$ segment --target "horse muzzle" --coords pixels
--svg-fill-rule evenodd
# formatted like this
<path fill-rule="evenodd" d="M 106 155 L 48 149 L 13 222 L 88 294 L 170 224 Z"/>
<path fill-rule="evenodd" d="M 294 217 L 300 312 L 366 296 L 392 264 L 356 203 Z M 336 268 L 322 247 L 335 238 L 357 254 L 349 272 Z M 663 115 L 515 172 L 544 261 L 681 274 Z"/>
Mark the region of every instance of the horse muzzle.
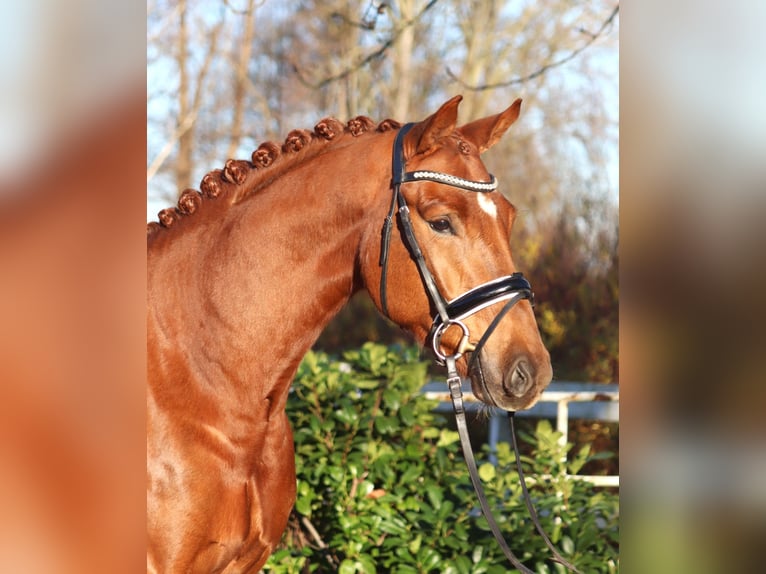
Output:
<path fill-rule="evenodd" d="M 471 354 L 468 362 L 469 366 L 469 374 L 473 392 L 482 402 L 510 411 L 516 411 L 530 408 L 536 403 L 544 390 L 552 379 L 552 371 L 548 358 L 541 362 L 536 362 L 524 354 L 513 359 L 508 367 L 504 368 L 487 356 L 484 351 L 477 354 Z"/>
<path fill-rule="evenodd" d="M 508 410 L 520 410 L 533 405 L 552 378 L 552 374 L 549 357 L 546 351 L 544 357 L 535 358 L 524 353 L 514 356 L 509 364 L 488 357 L 484 346 L 504 317 L 518 301 L 526 299 L 533 303 L 533 295 L 530 284 L 521 273 L 515 273 L 483 284 L 448 302 L 446 308 L 449 320 L 445 322 L 438 314 L 434 319 L 427 341 L 431 345 L 438 363 L 444 364 L 447 357 L 442 344 L 442 337 L 447 330 L 456 326 L 462 330 L 462 335 L 458 344 L 453 346 L 451 357 L 457 359 L 470 353 L 468 360 L 468 371 L 474 392 L 479 399 L 488 404 Z M 483 309 L 502 302 L 506 302 L 476 343 L 472 343 L 470 333 L 463 320 Z"/>

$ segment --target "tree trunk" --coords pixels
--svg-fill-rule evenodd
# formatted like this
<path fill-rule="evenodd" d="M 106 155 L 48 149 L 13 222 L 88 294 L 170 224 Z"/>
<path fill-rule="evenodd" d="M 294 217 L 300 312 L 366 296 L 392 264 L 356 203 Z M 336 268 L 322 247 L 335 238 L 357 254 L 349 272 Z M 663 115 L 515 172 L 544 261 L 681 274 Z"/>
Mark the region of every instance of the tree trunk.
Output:
<path fill-rule="evenodd" d="M 242 135 L 242 126 L 248 79 L 248 69 L 252 51 L 255 17 L 254 0 L 249 0 L 243 15 L 243 29 L 238 51 L 238 56 L 233 85 L 233 111 L 229 142 L 226 157 L 231 159 L 236 156 Z"/>
<path fill-rule="evenodd" d="M 415 25 L 405 27 L 394 47 L 393 76 L 395 88 L 392 113 L 392 117 L 401 121 L 407 121 L 409 117 L 413 85 L 412 68 L 412 56 L 415 34 Z M 401 25 L 412 19 L 414 15 L 414 5 L 413 0 L 402 0 L 398 3 L 400 9 Z"/>
<path fill-rule="evenodd" d="M 188 46 L 187 5 L 185 0 L 181 0 L 179 8 L 179 35 L 176 55 L 179 73 L 178 99 L 179 107 L 177 121 L 177 128 L 180 134 L 179 139 L 178 157 L 175 163 L 175 174 L 176 186 L 179 191 L 191 186 L 193 160 L 192 159 L 194 131 L 193 125 L 185 126 L 192 112 L 189 100 L 190 85 L 188 70 Z"/>

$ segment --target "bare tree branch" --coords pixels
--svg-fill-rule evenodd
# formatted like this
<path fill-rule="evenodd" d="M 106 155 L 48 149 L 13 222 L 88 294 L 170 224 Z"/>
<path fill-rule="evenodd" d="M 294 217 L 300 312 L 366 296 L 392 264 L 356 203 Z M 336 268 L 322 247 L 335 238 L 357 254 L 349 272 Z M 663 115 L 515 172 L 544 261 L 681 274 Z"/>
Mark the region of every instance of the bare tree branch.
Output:
<path fill-rule="evenodd" d="M 525 83 L 542 75 L 551 69 L 562 65 L 572 60 L 591 45 L 600 37 L 613 21 L 619 11 L 619 3 L 604 22 L 596 33 L 591 33 L 582 29 L 578 30 L 589 37 L 589 40 L 583 45 L 559 60 L 544 65 L 537 70 L 525 76 L 511 79 L 507 81 L 474 86 L 466 83 L 459 78 L 447 67 L 446 72 L 450 78 L 460 84 L 463 88 L 474 91 L 481 91 Z"/>
<path fill-rule="evenodd" d="M 353 65 L 334 75 L 328 77 L 318 82 L 312 82 L 305 78 L 303 73 L 295 62 L 290 63 L 300 82 L 305 86 L 314 89 L 319 89 L 324 87 L 333 82 L 344 79 L 354 72 L 360 70 L 371 62 L 381 57 L 397 40 L 404 30 L 412 26 L 430 9 L 439 1 L 437 0 L 430 0 L 423 8 L 420 12 L 411 19 L 406 21 L 401 27 L 394 31 L 393 35 L 386 40 L 380 47 L 363 58 Z M 382 4 L 381 9 L 388 6 L 386 4 Z"/>
<path fill-rule="evenodd" d="M 205 82 L 209 68 L 215 57 L 218 38 L 224 23 L 222 19 L 210 32 L 209 48 L 204 61 L 198 73 L 196 81 L 196 90 L 191 108 L 180 120 L 178 126 L 160 151 L 155 157 L 147 170 L 147 183 L 151 180 L 169 156 L 173 148 L 193 127 L 201 107 Z"/>
<path fill-rule="evenodd" d="M 157 23 L 151 26 L 151 31 L 147 31 L 147 45 L 153 45 L 164 35 L 171 24 L 177 20 L 181 9 L 182 9 L 182 5 L 179 3 L 161 17 Z M 153 13 L 150 8 L 147 13 Z"/>
<path fill-rule="evenodd" d="M 309 533 L 311 537 L 320 549 L 327 551 L 328 547 L 310 520 L 305 516 L 301 516 L 301 522 L 303 526 Z M 337 568 L 340 565 L 334 555 L 328 553 L 325 558 L 333 568 Z"/>
<path fill-rule="evenodd" d="M 248 68 L 252 53 L 256 10 L 255 0 L 248 0 L 247 8 L 237 14 L 243 18 L 243 29 L 241 38 L 239 42 L 238 59 L 235 68 L 235 74 L 232 92 L 233 96 L 233 109 L 230 140 L 226 157 L 234 157 L 242 136 L 242 125 L 247 87 Z"/>
<path fill-rule="evenodd" d="M 363 16 L 361 21 L 355 21 L 340 12 L 335 11 L 330 14 L 330 17 L 340 20 L 351 26 L 360 28 L 360 29 L 369 31 L 374 30 L 377 24 L 378 16 L 384 13 L 386 9 L 390 8 L 387 3 L 383 2 L 379 4 L 375 4 L 374 0 L 371 0 Z"/>
<path fill-rule="evenodd" d="M 152 161 L 147 171 L 147 183 L 149 183 L 166 160 L 181 137 L 189 131 L 193 125 L 197 117 L 197 112 L 194 111 L 182 119 L 178 126 Z"/>
<path fill-rule="evenodd" d="M 238 16 L 246 16 L 255 8 L 259 8 L 264 5 L 266 0 L 260 0 L 257 4 L 253 3 L 249 3 L 248 7 L 243 9 L 239 9 L 233 6 L 230 0 L 223 0 L 223 4 L 234 14 Z"/>

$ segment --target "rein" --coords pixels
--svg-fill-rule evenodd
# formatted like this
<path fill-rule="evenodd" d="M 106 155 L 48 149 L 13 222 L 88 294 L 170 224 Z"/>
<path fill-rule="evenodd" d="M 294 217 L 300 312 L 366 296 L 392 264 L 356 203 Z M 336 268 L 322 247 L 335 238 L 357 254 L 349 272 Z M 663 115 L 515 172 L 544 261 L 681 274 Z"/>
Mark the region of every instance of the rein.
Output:
<path fill-rule="evenodd" d="M 447 367 L 447 381 L 453 405 L 462 449 L 471 480 L 483 513 L 495 538 L 508 559 L 517 570 L 525 574 L 534 574 L 510 550 L 491 511 L 482 486 L 469 437 L 462 396 L 462 381 L 456 370 L 456 361 L 467 352 L 472 352 L 468 367 L 470 371 L 489 337 L 509 310 L 522 299 L 534 300 L 531 286 L 521 273 L 515 273 L 482 284 L 447 302 L 438 288 L 415 236 L 407 204 L 399 187 L 404 183 L 427 180 L 473 192 L 484 193 L 497 190 L 497 179 L 491 174 L 489 182 L 478 182 L 439 172 L 427 171 L 406 172 L 402 140 L 414 124 L 408 123 L 401 128 L 394 141 L 392 164 L 392 202 L 382 230 L 381 251 L 379 263 L 382 268 L 380 290 L 382 311 L 388 317 L 387 286 L 388 255 L 393 222 L 397 212 L 404 242 L 415 262 L 430 300 L 437 312 L 426 341 L 431 344 L 438 364 Z M 560 555 L 541 526 L 525 482 L 513 421 L 514 413 L 508 410 L 508 415 L 514 453 L 524 501 L 536 529 L 553 555 L 552 560 L 579 574 L 578 570 Z M 507 301 L 476 344 L 470 343 L 470 331 L 462 320 L 487 307 L 503 301 Z M 462 337 L 454 353 L 448 356 L 441 350 L 441 338 L 448 328 L 453 325 L 462 329 Z"/>

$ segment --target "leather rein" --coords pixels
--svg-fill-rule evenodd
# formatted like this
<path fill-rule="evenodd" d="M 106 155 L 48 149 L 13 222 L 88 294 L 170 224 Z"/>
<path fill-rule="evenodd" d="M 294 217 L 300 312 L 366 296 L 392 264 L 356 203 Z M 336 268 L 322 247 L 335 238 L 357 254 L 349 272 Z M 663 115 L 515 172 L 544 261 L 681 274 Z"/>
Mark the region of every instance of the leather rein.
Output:
<path fill-rule="evenodd" d="M 423 170 L 407 173 L 402 140 L 414 124 L 409 122 L 401 128 L 394 140 L 392 166 L 392 202 L 382 230 L 381 252 L 379 263 L 382 268 L 380 290 L 382 311 L 388 317 L 387 286 L 388 256 L 393 223 L 398 211 L 398 219 L 404 242 L 416 264 L 428 296 L 437 313 L 426 341 L 433 349 L 437 363 L 447 368 L 447 379 L 462 448 L 472 483 L 484 515 L 494 536 L 507 558 L 516 569 L 525 574 L 534 574 L 510 550 L 491 511 L 482 486 L 470 441 L 463 402 L 462 381 L 456 370 L 456 361 L 467 352 L 472 353 L 469 363 L 469 372 L 489 337 L 509 310 L 522 299 L 534 300 L 531 286 L 521 273 L 514 273 L 482 284 L 449 301 L 443 297 L 428 266 L 415 236 L 407 204 L 399 187 L 406 182 L 431 181 L 472 192 L 487 193 L 497 189 L 497 179 L 491 175 L 489 182 L 478 182 L 443 173 Z M 513 448 L 524 501 L 534 525 L 553 555 L 552 559 L 574 572 L 580 572 L 561 556 L 543 530 L 526 486 L 514 426 L 514 411 L 508 411 L 508 416 Z M 485 308 L 502 301 L 506 302 L 476 344 L 470 343 L 470 331 L 462 320 Z M 453 354 L 448 355 L 442 351 L 441 337 L 452 325 L 461 329 L 462 337 Z"/>

